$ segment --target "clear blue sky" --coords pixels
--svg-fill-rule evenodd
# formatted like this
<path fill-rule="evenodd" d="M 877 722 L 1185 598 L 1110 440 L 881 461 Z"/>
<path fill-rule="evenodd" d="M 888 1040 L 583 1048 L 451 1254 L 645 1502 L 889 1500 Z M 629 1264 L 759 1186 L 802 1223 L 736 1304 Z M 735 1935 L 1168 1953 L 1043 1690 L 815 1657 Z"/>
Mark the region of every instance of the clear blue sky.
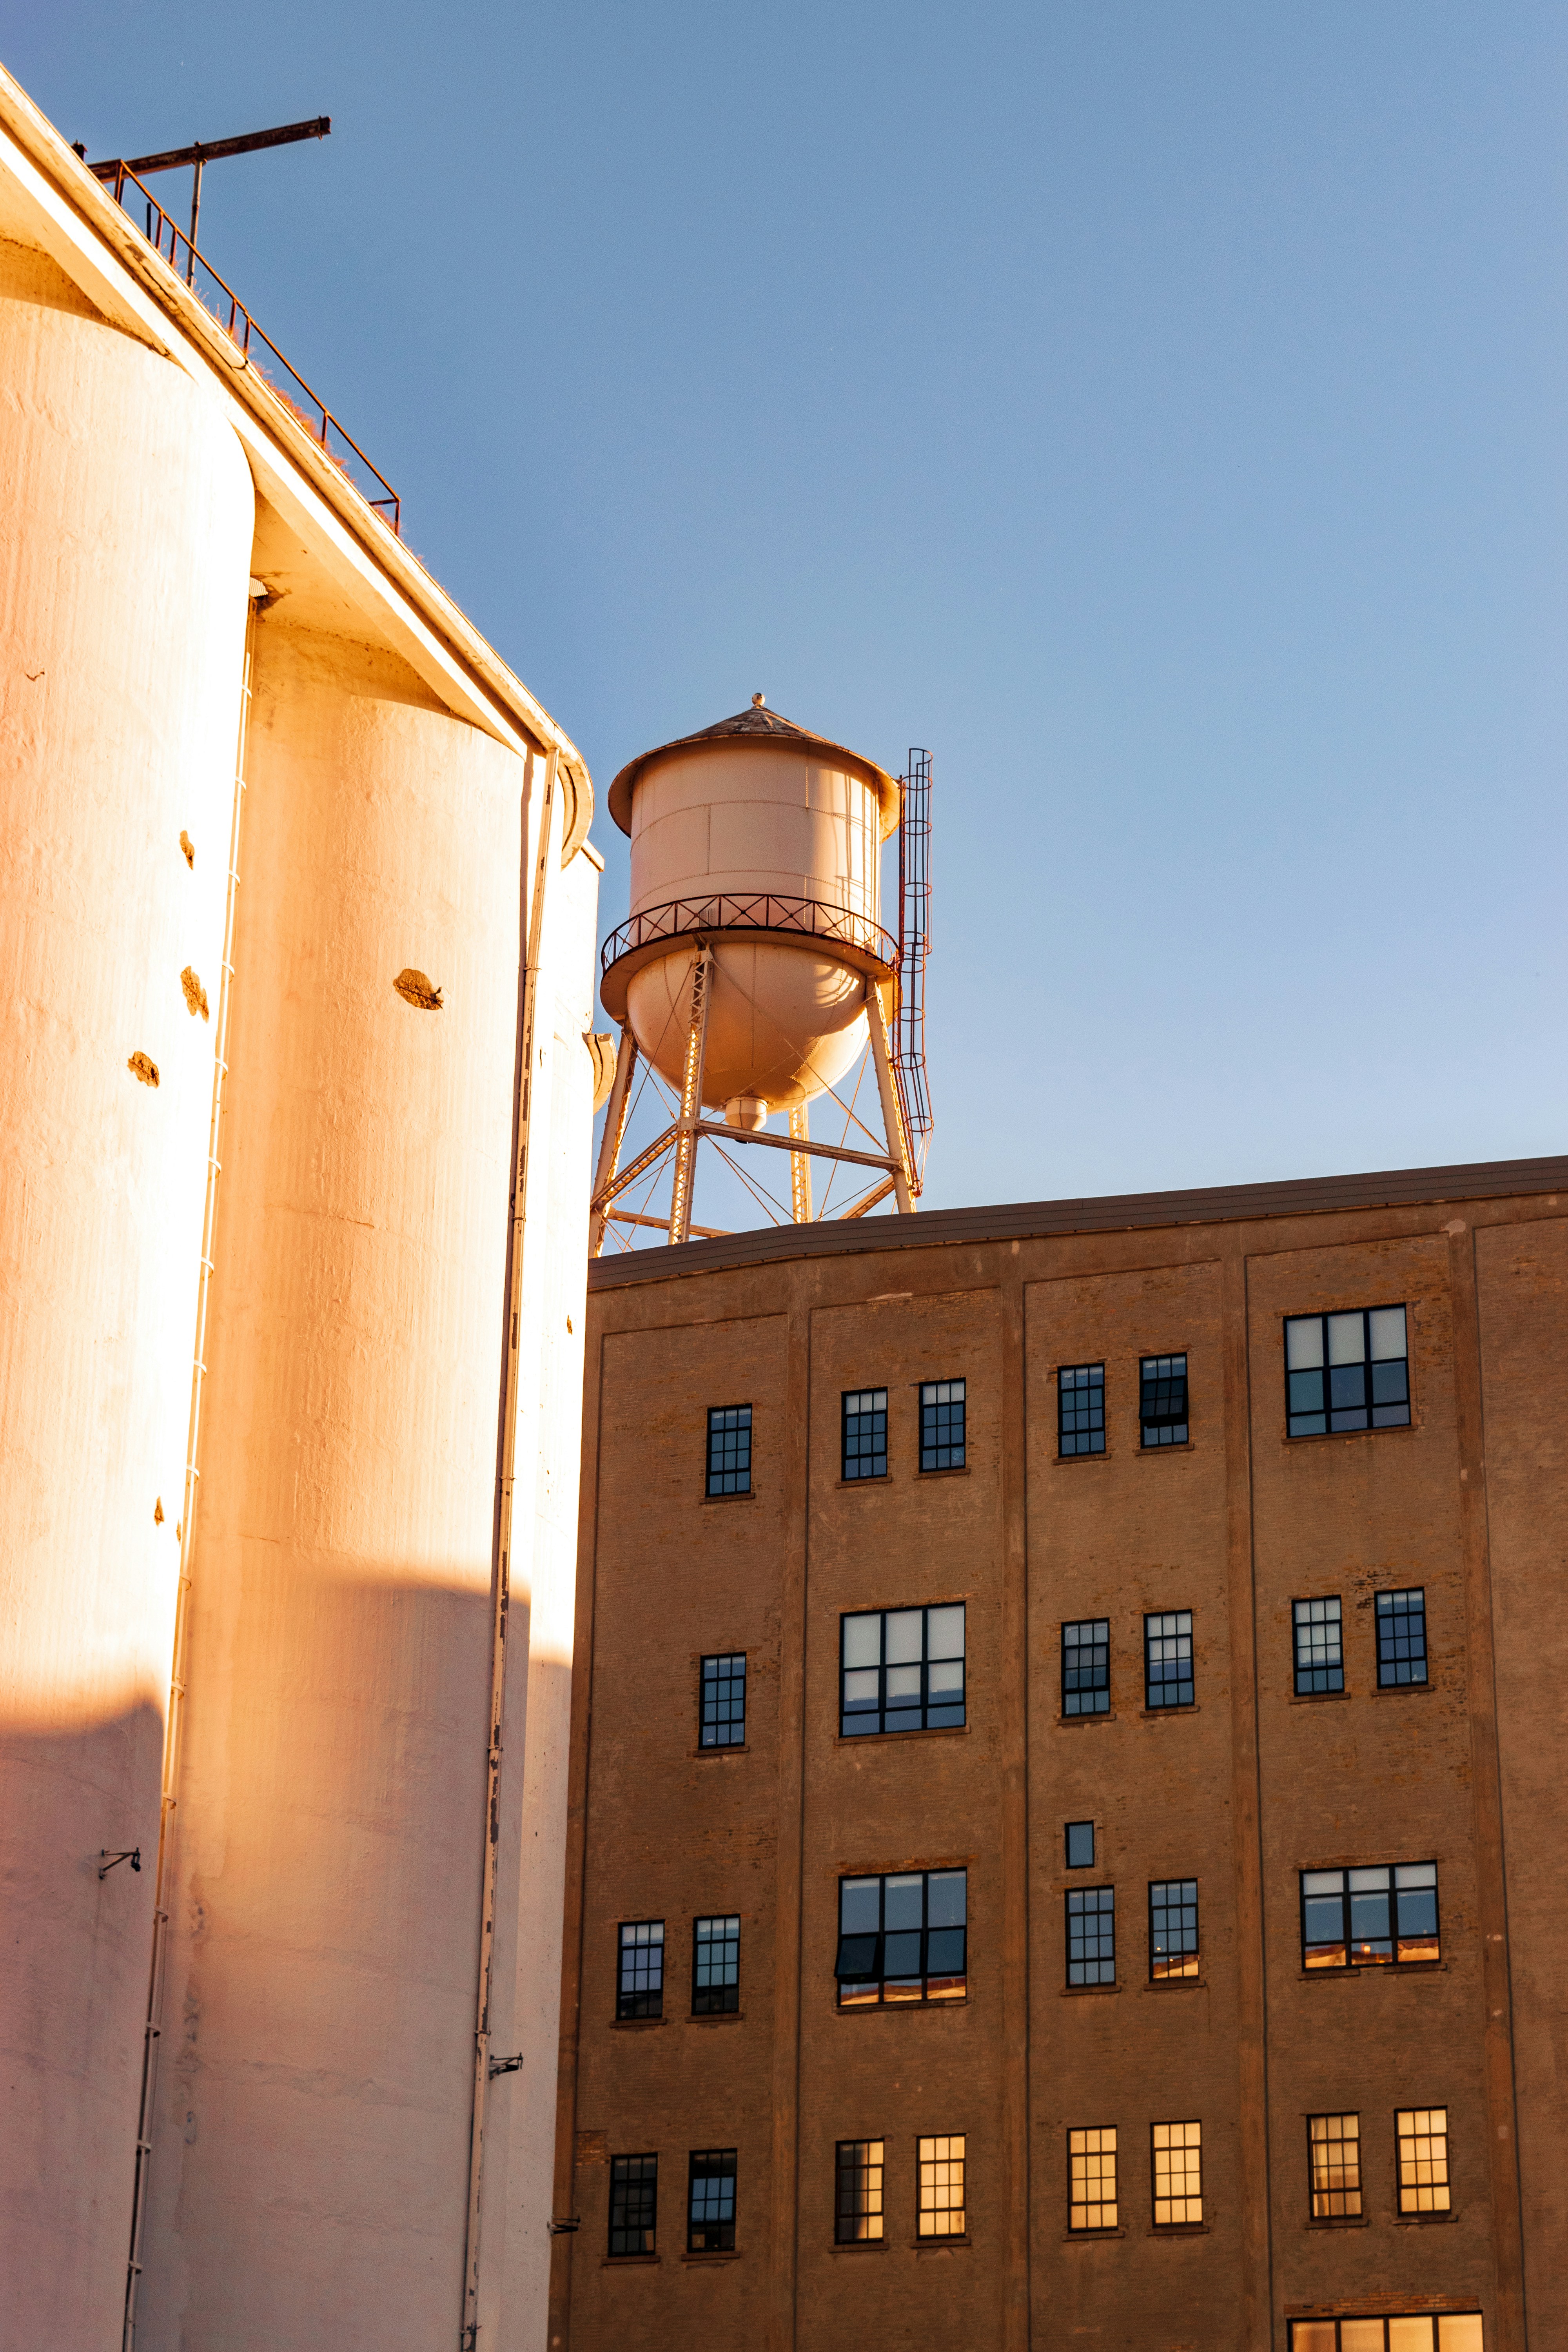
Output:
<path fill-rule="evenodd" d="M 65 132 L 99 156 L 330 112 L 331 141 L 209 171 L 202 245 L 404 494 L 406 537 L 581 745 L 602 790 L 631 753 L 741 708 L 752 694 L 895 768 L 916 741 L 936 758 L 935 949 L 931 963 L 932 1206 L 1528 1154 L 1568 1149 L 1564 1022 L 1565 214 L 1568 10 L 1520 0 L 1035 0 L 1027 6 L 593 0 L 539 5 L 11 5 L 0 55 Z M 602 813 L 605 929 L 625 908 L 625 844 Z"/>

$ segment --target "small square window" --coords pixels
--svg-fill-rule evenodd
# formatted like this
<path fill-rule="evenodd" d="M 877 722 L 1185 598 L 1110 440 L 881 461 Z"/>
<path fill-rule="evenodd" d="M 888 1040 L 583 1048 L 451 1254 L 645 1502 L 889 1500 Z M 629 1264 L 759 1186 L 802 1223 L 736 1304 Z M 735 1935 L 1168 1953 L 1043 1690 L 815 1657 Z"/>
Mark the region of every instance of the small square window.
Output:
<path fill-rule="evenodd" d="M 966 1383 L 963 1379 L 921 1384 L 920 1470 L 923 1472 L 966 1466 Z"/>
<path fill-rule="evenodd" d="M 918 2144 L 919 2190 L 918 2235 L 921 2238 L 953 2237 L 966 2235 L 965 2178 L 965 2137 L 960 2136 L 921 2137 Z"/>
<path fill-rule="evenodd" d="M 883 1612 L 857 1612 L 841 1618 L 841 1736 L 853 1737 L 962 1727 L 966 1721 L 965 1656 L 965 1606 L 963 1602 Z"/>
<path fill-rule="evenodd" d="M 1095 1857 L 1095 1827 L 1092 1821 L 1070 1822 L 1065 1825 L 1066 1866 L 1069 1869 L 1093 1868 Z"/>
<path fill-rule="evenodd" d="M 658 2017 L 662 2015 L 662 1978 L 664 1946 L 664 1921 L 623 1922 L 619 1928 L 619 1960 L 616 2016 L 620 2020 Z"/>
<path fill-rule="evenodd" d="M 733 2148 L 691 2152 L 689 2162 L 689 2252 L 731 2252 L 735 2247 L 737 2151 Z"/>
<path fill-rule="evenodd" d="M 1425 1685 L 1428 1679 L 1426 1625 L 1424 1590 L 1417 1588 L 1381 1592 L 1376 1595 L 1376 1617 L 1379 1687 L 1385 1688 Z"/>
<path fill-rule="evenodd" d="M 880 2138 L 837 2142 L 837 2152 L 836 2243 L 858 2243 L 881 2241 L 884 2233 L 884 2189 L 885 2144 Z"/>
<path fill-rule="evenodd" d="M 700 1746 L 705 1748 L 742 1746 L 745 1743 L 746 1654 L 720 1654 L 700 1659 Z"/>
<path fill-rule="evenodd" d="M 1074 2232 L 1118 2228 L 1117 2136 L 1115 2127 L 1076 2128 L 1068 2132 L 1069 2227 Z"/>
<path fill-rule="evenodd" d="M 1288 1435 L 1294 1437 L 1409 1425 L 1410 1413 L 1405 1307 L 1396 1306 L 1286 1318 L 1284 1327 Z"/>
<path fill-rule="evenodd" d="M 1070 1890 L 1067 1895 L 1067 1980 L 1070 1988 L 1115 1982 L 1115 1934 L 1113 1886 Z"/>
<path fill-rule="evenodd" d="M 1068 1622 L 1061 1627 L 1062 1714 L 1067 1717 L 1110 1712 L 1109 1625 L 1108 1620 Z"/>
<path fill-rule="evenodd" d="M 1194 1697 L 1192 1612 L 1181 1611 L 1145 1614 L 1144 1635 L 1146 1675 L 1146 1706 L 1152 1708 L 1194 1705 Z"/>
<path fill-rule="evenodd" d="M 751 1493 L 752 1407 L 749 1403 L 708 1409 L 707 1494 L 710 1497 Z"/>
<path fill-rule="evenodd" d="M 843 1392 L 841 1473 L 844 1481 L 886 1477 L 888 1471 L 887 1432 L 888 1412 L 886 1389 Z"/>
<path fill-rule="evenodd" d="M 1105 1453 L 1104 1369 L 1102 1364 L 1058 1367 L 1058 1452 L 1062 1457 Z"/>
<path fill-rule="evenodd" d="M 1310 2212 L 1314 2220 L 1356 2218 L 1362 2214 L 1362 2193 L 1359 2114 L 1337 2114 L 1309 2116 L 1309 2144 Z"/>
<path fill-rule="evenodd" d="M 1344 1691 L 1342 1647 L 1342 1602 L 1338 1595 L 1293 1601 L 1295 1686 L 1296 1696 L 1317 1696 Z"/>
<path fill-rule="evenodd" d="M 608 2251 L 611 2257 L 653 2253 L 656 2242 L 658 2154 L 619 2155 L 612 2158 L 609 2217 Z"/>
<path fill-rule="evenodd" d="M 966 1990 L 966 1871 L 946 1870 L 840 1879 L 840 1929 L 835 1969 L 840 2006 L 895 2005 L 963 1998 Z"/>
<path fill-rule="evenodd" d="M 1140 1370 L 1142 1445 L 1145 1448 L 1186 1444 L 1189 1437 L 1187 1359 L 1184 1354 L 1141 1359 Z"/>
<path fill-rule="evenodd" d="M 1451 2207 L 1447 2121 L 1447 2111 L 1444 2106 L 1422 2110 L 1397 2111 L 1396 2121 L 1400 2212 L 1405 2214 L 1448 2211 Z"/>
<path fill-rule="evenodd" d="M 739 1969 L 740 1919 L 737 1915 L 698 1918 L 694 1923 L 692 2014 L 697 2015 L 731 2014 L 739 2011 Z"/>
<path fill-rule="evenodd" d="M 1150 1976 L 1152 1980 L 1194 1978 L 1199 1974 L 1198 1888 L 1196 1881 L 1153 1882 L 1149 1885 L 1150 1938 Z"/>

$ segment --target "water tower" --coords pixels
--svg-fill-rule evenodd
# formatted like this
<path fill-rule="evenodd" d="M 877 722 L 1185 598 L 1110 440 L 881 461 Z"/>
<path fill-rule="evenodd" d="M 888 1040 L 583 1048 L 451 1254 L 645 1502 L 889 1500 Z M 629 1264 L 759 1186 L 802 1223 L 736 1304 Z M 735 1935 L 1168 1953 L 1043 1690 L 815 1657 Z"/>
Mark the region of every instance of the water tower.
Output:
<path fill-rule="evenodd" d="M 923 974 L 928 936 L 931 757 L 911 750 L 904 778 L 769 709 L 759 693 L 744 711 L 633 759 L 614 780 L 607 805 L 631 843 L 631 914 L 603 947 L 601 998 L 620 1031 L 594 1195 L 591 1247 L 596 1255 L 612 1228 L 652 1227 L 675 1244 L 709 1230 L 691 1224 L 698 1142 L 707 1137 L 726 1159 L 741 1144 L 789 1152 L 793 1221 L 812 1220 L 811 1159 L 834 1161 L 860 1191 L 835 1213 L 857 1217 L 892 1195 L 898 1212 L 910 1213 L 919 1194 L 931 1122 L 923 1056 Z M 620 1162 L 641 1064 L 641 1084 L 668 1088 L 675 1113 L 649 1145 Z M 900 843 L 897 933 L 880 922 L 880 850 L 896 830 Z M 839 1089 L 867 1055 L 876 1078 L 877 1129 Z M 826 1096 L 846 1114 L 843 1141 L 811 1136 L 807 1105 Z M 647 1198 L 670 1165 L 668 1217 L 628 1207 L 634 1187 Z"/>

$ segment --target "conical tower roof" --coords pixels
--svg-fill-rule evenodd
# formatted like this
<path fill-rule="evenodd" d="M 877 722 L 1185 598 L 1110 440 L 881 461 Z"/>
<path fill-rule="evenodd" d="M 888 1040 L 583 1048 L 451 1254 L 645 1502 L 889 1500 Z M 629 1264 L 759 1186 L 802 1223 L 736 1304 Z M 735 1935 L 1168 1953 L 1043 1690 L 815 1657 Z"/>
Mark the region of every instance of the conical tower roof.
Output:
<path fill-rule="evenodd" d="M 636 782 L 647 765 L 668 753 L 723 743 L 736 738 L 770 740 L 785 748 L 816 750 L 846 763 L 875 782 L 880 804 L 883 839 L 887 838 L 899 822 L 899 789 L 897 782 L 876 762 L 768 709 L 759 694 L 748 708 L 696 732 L 651 749 L 628 762 L 615 777 L 606 798 L 611 816 L 624 833 L 631 833 L 632 799 Z"/>

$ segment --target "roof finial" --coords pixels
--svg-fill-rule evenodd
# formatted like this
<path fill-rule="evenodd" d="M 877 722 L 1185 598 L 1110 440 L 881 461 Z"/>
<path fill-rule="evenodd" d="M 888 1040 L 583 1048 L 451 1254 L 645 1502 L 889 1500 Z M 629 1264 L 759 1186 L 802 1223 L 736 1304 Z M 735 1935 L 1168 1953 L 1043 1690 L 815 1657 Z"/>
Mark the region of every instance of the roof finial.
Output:
<path fill-rule="evenodd" d="M 752 707 L 760 709 L 764 707 L 765 698 L 760 691 L 752 693 Z"/>

